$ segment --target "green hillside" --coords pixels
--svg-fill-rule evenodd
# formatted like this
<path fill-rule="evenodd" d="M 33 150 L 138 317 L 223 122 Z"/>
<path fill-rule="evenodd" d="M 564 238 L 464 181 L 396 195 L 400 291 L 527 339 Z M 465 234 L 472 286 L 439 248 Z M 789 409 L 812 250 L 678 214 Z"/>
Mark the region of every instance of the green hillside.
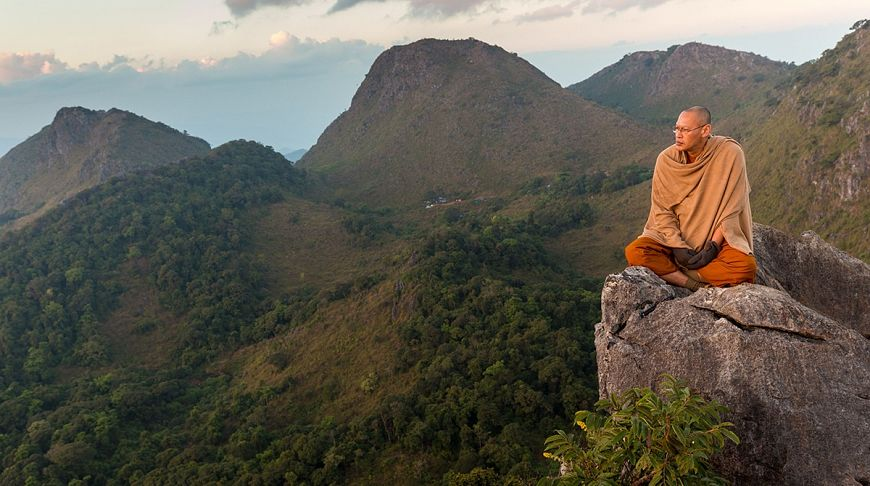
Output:
<path fill-rule="evenodd" d="M 788 77 L 794 66 L 772 61 L 759 55 L 694 42 L 681 45 L 674 45 L 666 51 L 642 51 L 629 54 L 614 64 L 603 69 L 584 81 L 571 85 L 567 89 L 604 106 L 611 107 L 643 122 L 665 127 L 673 124 L 680 109 L 695 105 L 707 106 L 713 113 L 717 122 L 727 119 L 733 114 L 738 113 L 749 105 L 770 100 L 775 101 L 774 88 Z"/>
<path fill-rule="evenodd" d="M 60 109 L 52 123 L 11 150 L 0 159 L 0 225 L 19 218 L 17 226 L 32 221 L 49 209 L 56 206 L 75 194 L 116 176 L 169 164 L 190 156 L 205 154 L 211 147 L 203 140 L 189 136 L 163 124 L 156 123 L 124 110 L 95 111 L 79 107 Z"/>
<path fill-rule="evenodd" d="M 782 99 L 771 116 L 756 125 L 752 136 L 746 141 L 750 179 L 753 183 L 753 207 L 756 219 L 794 233 L 810 229 L 842 249 L 866 261 L 870 261 L 870 127 L 867 87 L 870 83 L 870 21 L 855 23 L 852 31 L 818 60 L 801 65 L 783 87 Z"/>
<path fill-rule="evenodd" d="M 354 97 L 350 108 L 331 124 L 298 164 L 324 177 L 336 196 L 378 207 L 421 207 L 436 197 L 471 199 L 510 196 L 532 177 L 554 177 L 560 173 L 581 174 L 650 160 L 655 154 L 652 149 L 668 138 L 666 133 L 656 133 L 617 114 L 569 93 L 526 61 L 495 46 L 474 40 L 446 41 L 428 39 L 389 49 L 379 56 Z"/>
<path fill-rule="evenodd" d="M 591 326 L 598 320 L 598 280 L 583 277 L 546 248 L 563 235 L 594 223 L 597 213 L 586 201 L 618 192 L 650 176 L 647 168 L 629 167 L 614 172 L 531 181 L 517 196 L 523 205 L 495 199 L 417 210 L 417 217 L 340 202 L 319 202 L 325 188 L 276 153 L 253 143 L 233 142 L 179 164 L 111 181 L 83 193 L 21 231 L 5 235 L 0 246 L 0 352 L 4 357 L 0 378 L 2 430 L 0 484 L 204 483 L 212 482 L 330 484 L 437 483 L 481 466 L 507 481 L 530 484 L 550 466 L 539 456 L 542 440 L 551 430 L 569 424 L 574 411 L 598 399 Z"/>
<path fill-rule="evenodd" d="M 672 139 L 666 129 L 643 128 L 653 119 L 629 120 L 626 115 L 587 101 L 550 81 L 522 59 L 479 41 L 423 41 L 387 50 L 376 62 L 347 112 L 337 119 L 296 167 L 268 147 L 238 140 L 180 162 L 101 181 L 0 240 L 0 484 L 259 484 L 468 485 L 487 477 L 496 484 L 529 485 L 554 467 L 541 456 L 545 436 L 570 426 L 575 410 L 592 407 L 598 396 L 592 328 L 599 319 L 601 277 L 624 267 L 623 246 L 640 232 L 648 209 L 653 157 Z M 801 66 L 767 93 L 768 78 L 748 82 L 765 87 L 728 114 L 747 151 L 756 219 L 795 230 L 812 221 L 825 235 L 866 258 L 867 200 L 866 22 L 817 62 Z M 128 134 L 140 142 L 154 134 L 145 129 Z"/>

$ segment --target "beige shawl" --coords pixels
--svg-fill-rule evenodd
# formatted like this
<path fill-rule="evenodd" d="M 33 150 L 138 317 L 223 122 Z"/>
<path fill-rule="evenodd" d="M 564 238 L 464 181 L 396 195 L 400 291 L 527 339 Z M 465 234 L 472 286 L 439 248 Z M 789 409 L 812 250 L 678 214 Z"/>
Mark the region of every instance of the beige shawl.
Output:
<path fill-rule="evenodd" d="M 653 177 L 650 213 L 642 235 L 651 238 L 668 247 L 700 249 L 710 240 L 716 228 L 720 227 L 728 244 L 746 254 L 752 254 L 752 224 L 749 197 L 750 188 L 747 177 L 744 155 L 740 145 L 733 139 L 720 136 L 714 136 L 708 139 L 703 151 L 692 164 L 688 164 L 684 152 L 679 151 L 673 145 L 661 152 L 657 159 Z"/>

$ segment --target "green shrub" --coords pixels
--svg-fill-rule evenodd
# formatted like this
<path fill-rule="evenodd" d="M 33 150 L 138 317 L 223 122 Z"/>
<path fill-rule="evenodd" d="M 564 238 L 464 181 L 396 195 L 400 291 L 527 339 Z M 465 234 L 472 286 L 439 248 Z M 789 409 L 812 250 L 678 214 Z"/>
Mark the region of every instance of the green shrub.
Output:
<path fill-rule="evenodd" d="M 633 388 L 620 395 L 613 395 L 596 403 L 597 412 L 583 411 L 576 412 L 575 421 L 582 431 L 578 435 L 568 434 L 560 430 L 545 441 L 545 457 L 561 463 L 564 474 L 560 477 L 542 479 L 538 486 L 549 485 L 611 484 L 616 485 L 655 484 L 727 484 L 711 469 L 710 458 L 724 446 L 727 438 L 738 445 L 739 438 L 729 429 L 733 424 L 721 421 L 721 415 L 728 409 L 715 401 L 708 402 L 672 376 L 665 374 L 660 385 L 661 397 L 648 388 Z"/>

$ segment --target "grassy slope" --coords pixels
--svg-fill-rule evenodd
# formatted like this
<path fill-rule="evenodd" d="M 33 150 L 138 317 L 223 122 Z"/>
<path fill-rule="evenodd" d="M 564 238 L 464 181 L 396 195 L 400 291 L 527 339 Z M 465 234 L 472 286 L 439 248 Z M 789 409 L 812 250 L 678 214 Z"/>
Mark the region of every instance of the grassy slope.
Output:
<path fill-rule="evenodd" d="M 626 265 L 623 248 L 641 233 L 649 210 L 649 197 L 650 183 L 648 181 L 613 194 L 595 196 L 589 199 L 598 217 L 592 227 L 572 230 L 565 233 L 547 244 L 547 249 L 583 274 L 600 277 L 622 270 Z"/>
<path fill-rule="evenodd" d="M 509 195 L 534 175 L 550 176 L 563 171 L 577 173 L 619 164 L 636 163 L 647 158 L 649 142 L 655 139 L 653 132 L 571 94 L 523 60 L 496 47 L 473 41 L 425 41 L 389 49 L 378 59 L 354 98 L 351 108 L 330 125 L 313 148 L 299 164 L 324 175 L 339 196 L 377 206 L 421 207 L 427 198 L 437 194 L 465 199 Z"/>
<path fill-rule="evenodd" d="M 870 79 L 870 29 L 865 25 L 848 35 L 818 60 L 801 66 L 787 85 L 782 101 L 771 116 L 756 125 L 752 135 L 746 142 L 749 175 L 753 185 L 754 214 L 757 220 L 773 225 L 795 234 L 810 229 L 840 248 L 866 261 L 870 259 L 870 178 L 868 172 L 870 121 L 866 107 L 869 99 L 866 87 Z"/>
<path fill-rule="evenodd" d="M 394 241 L 373 243 L 348 233 L 342 226 L 342 220 L 353 214 L 348 211 L 328 204 L 297 198 L 291 198 L 286 201 L 268 208 L 267 214 L 259 216 L 259 224 L 253 234 L 254 253 L 264 264 L 270 294 L 277 297 L 286 292 L 296 290 L 304 286 L 313 286 L 319 288 L 330 288 L 377 271 L 392 256 L 399 250 L 402 244 Z"/>
<path fill-rule="evenodd" d="M 680 109 L 697 104 L 706 106 L 712 111 L 717 122 L 727 119 L 748 105 L 765 101 L 770 97 L 775 86 L 789 75 L 790 69 L 788 65 L 749 53 L 696 43 L 689 43 L 672 47 L 666 51 L 639 52 L 631 54 L 587 79 L 567 88 L 586 98 L 622 111 L 631 116 L 657 126 L 666 127 L 673 123 Z"/>

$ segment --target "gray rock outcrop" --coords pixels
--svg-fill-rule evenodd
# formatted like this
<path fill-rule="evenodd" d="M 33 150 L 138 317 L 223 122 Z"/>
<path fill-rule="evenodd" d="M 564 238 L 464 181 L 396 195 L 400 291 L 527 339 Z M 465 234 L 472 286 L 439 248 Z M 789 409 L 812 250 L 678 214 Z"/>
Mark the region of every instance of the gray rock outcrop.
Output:
<path fill-rule="evenodd" d="M 832 289 L 867 285 L 868 266 L 834 249 L 812 234 L 795 240 L 769 228 L 756 225 L 755 249 L 760 268 L 758 281 L 770 286 L 746 284 L 730 288 L 707 288 L 694 293 L 668 285 L 645 267 L 631 267 L 619 274 L 609 276 L 602 292 L 602 322 L 596 326 L 595 338 L 601 396 L 638 386 L 654 386 L 665 371 L 684 380 L 694 389 L 731 409 L 726 419 L 733 422 L 742 444 L 727 447 L 718 461 L 720 472 L 737 484 L 768 485 L 866 485 L 870 484 L 870 342 L 865 336 L 869 303 L 867 291 L 854 297 Z"/>
<path fill-rule="evenodd" d="M 755 253 L 759 268 L 757 276 L 757 283 L 782 290 L 801 303 L 858 331 L 866 337 L 870 337 L 870 265 L 841 251 L 823 240 L 816 233 L 805 231 L 797 240 L 769 226 L 755 224 L 753 230 Z"/>

